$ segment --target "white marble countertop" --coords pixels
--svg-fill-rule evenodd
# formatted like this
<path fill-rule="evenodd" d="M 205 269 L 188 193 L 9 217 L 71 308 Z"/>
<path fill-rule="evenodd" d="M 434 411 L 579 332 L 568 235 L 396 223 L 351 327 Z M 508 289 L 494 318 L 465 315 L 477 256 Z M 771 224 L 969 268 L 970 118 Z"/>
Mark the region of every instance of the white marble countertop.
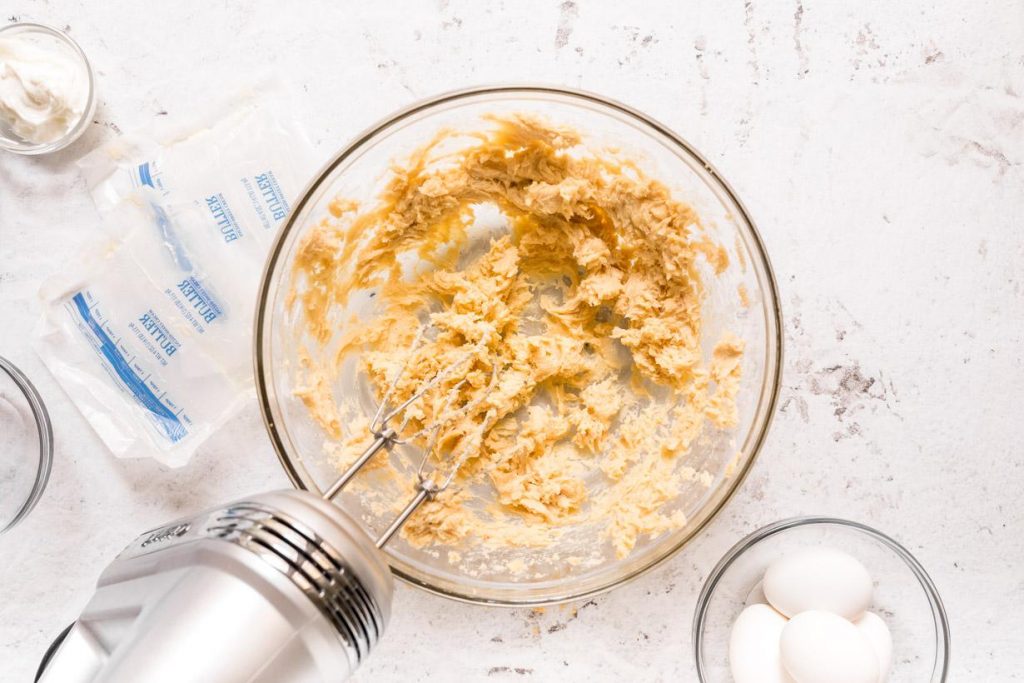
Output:
<path fill-rule="evenodd" d="M 400 585 L 393 625 L 358 680 L 694 680 L 689 624 L 699 586 L 721 554 L 742 535 L 776 518 L 820 512 L 864 521 L 902 540 L 929 570 L 949 610 L 953 636 L 952 681 L 1017 680 L 1024 668 L 1020 637 L 1024 604 L 1024 454 L 1018 443 L 1024 367 L 1024 6 L 1017 0 L 836 3 L 817 0 L 634 3 L 612 2 L 451 2 L 160 3 L 9 0 L 0 21 L 33 19 L 67 27 L 95 63 L 101 97 L 95 123 L 78 145 L 47 159 L 0 156 L 0 350 L 37 382 L 53 416 L 57 452 L 50 486 L 30 519 L 0 539 L 0 661 L 4 680 L 27 681 L 50 640 L 82 607 L 100 570 L 136 534 L 163 521 L 251 492 L 286 485 L 254 405 L 204 445 L 188 467 L 169 471 L 149 461 L 120 461 L 108 454 L 35 355 L 28 340 L 40 310 L 35 295 L 42 280 L 72 262 L 95 234 L 99 221 L 72 162 L 102 141 L 160 116 L 186 121 L 195 105 L 256 68 L 271 66 L 293 76 L 305 96 L 293 106 L 324 157 L 387 112 L 425 96 L 481 82 L 534 81 L 585 88 L 622 100 L 667 123 L 706 154 L 747 202 L 773 257 L 784 303 L 786 363 L 779 413 L 752 476 L 702 537 L 658 570 L 579 609 L 511 610 L 458 605 Z"/>

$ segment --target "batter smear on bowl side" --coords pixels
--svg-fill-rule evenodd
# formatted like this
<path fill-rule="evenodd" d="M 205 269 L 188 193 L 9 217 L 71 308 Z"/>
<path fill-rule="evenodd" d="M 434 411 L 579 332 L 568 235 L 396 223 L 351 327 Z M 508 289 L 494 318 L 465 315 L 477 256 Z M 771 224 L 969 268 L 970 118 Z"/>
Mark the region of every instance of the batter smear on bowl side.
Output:
<path fill-rule="evenodd" d="M 379 398 L 404 362 L 409 363 L 394 396 L 400 402 L 443 368 L 470 353 L 465 369 L 412 406 L 410 434 L 442 411 L 452 386 L 465 377 L 453 405 L 477 405 L 443 431 L 439 459 L 459 446 L 472 448 L 455 486 L 423 506 L 404 527 L 401 535 L 414 546 L 481 544 L 488 547 L 545 546 L 579 524 L 595 523 L 617 557 L 627 557 L 642 534 L 656 535 L 686 524 L 684 512 L 666 510 L 682 486 L 711 485 L 714 474 L 687 467 L 684 460 L 703 430 L 734 427 L 744 342 L 728 332 L 717 341 L 708 361 L 701 346 L 704 291 L 701 273 L 722 273 L 730 264 L 725 250 L 706 235 L 694 210 L 616 151 L 587 149 L 578 133 L 529 115 L 492 117 L 480 132 L 445 130 L 392 169 L 384 193 L 369 207 L 340 197 L 331 202 L 330 213 L 298 246 L 288 302 L 310 343 L 305 351 L 297 393 L 325 433 L 339 470 L 354 459 L 367 443 L 365 411 L 336 389 L 343 364 L 355 362 Z M 474 224 L 495 206 L 506 227 L 481 241 Z M 353 297 L 372 292 L 373 315 L 355 316 L 346 308 Z M 407 359 L 418 329 L 426 323 L 431 331 Z"/>

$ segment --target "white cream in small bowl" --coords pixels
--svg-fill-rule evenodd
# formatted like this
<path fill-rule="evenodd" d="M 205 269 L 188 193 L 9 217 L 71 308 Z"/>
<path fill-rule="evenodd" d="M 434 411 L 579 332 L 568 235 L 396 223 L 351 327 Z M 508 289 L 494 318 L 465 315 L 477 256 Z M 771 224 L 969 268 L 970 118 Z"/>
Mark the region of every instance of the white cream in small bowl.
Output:
<path fill-rule="evenodd" d="M 0 148 L 20 154 L 43 154 L 64 148 L 76 140 L 88 126 L 95 112 L 96 102 L 93 73 L 84 52 L 70 37 L 60 30 L 40 24 L 18 23 L 0 28 Z"/>

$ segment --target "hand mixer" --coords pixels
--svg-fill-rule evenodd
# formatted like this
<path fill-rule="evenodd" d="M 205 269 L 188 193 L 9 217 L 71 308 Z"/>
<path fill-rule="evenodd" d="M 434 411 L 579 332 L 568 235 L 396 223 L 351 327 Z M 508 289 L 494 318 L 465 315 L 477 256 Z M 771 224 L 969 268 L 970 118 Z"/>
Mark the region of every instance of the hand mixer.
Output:
<path fill-rule="evenodd" d="M 433 421 L 405 439 L 399 438 L 410 421 L 408 408 L 474 358 L 473 349 L 433 375 L 403 402 L 393 401 L 395 389 L 425 334 L 421 328 L 402 366 L 388 386 L 369 428 L 374 440 L 321 497 L 307 491 L 285 490 L 256 495 L 147 531 L 126 547 L 99 577 L 96 591 L 79 618 L 49 647 L 35 680 L 42 683 L 316 683 L 344 680 L 358 667 L 381 637 L 390 619 L 393 580 L 380 550 L 423 502 L 449 487 L 457 471 L 485 433 L 491 413 L 447 455 L 451 465 L 444 474 L 429 464 L 446 426 L 477 409 L 494 384 L 493 363 L 490 383 L 478 397 L 457 408 L 453 406 L 466 379 L 453 384 Z M 416 494 L 375 542 L 352 517 L 330 502 L 371 458 L 383 448 L 421 437 L 428 440 L 417 474 Z"/>

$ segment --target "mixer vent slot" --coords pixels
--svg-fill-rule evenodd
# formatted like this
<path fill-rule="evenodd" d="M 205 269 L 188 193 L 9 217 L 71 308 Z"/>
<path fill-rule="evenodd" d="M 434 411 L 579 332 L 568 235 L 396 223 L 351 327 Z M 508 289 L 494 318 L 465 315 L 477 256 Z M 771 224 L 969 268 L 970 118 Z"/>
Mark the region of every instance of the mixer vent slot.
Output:
<path fill-rule="evenodd" d="M 277 510 L 256 503 L 240 503 L 222 511 L 213 517 L 206 531 L 210 536 L 228 541 L 254 552 L 287 577 L 308 596 L 335 628 L 348 649 L 356 666 L 366 656 L 382 635 L 384 624 L 381 610 L 337 551 L 306 526 Z"/>

